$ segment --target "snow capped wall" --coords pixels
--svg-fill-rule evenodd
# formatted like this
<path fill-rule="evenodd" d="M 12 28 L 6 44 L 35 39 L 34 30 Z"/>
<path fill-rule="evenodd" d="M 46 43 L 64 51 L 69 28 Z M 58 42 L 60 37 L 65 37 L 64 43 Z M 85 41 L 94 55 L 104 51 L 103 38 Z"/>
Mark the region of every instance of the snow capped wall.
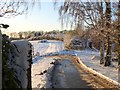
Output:
<path fill-rule="evenodd" d="M 32 56 L 32 47 L 31 43 L 27 42 L 29 41 L 22 40 L 11 42 L 11 41 L 8 36 L 4 35 L 2 35 L 2 86 L 3 90 L 5 88 L 21 88 L 21 90 L 26 88 L 27 90 L 31 90 L 31 72 Z"/>
<path fill-rule="evenodd" d="M 12 46 L 10 50 L 10 59 L 11 57 L 10 66 L 15 70 L 16 74 L 16 77 L 17 75 L 18 79 L 20 82 L 22 86 L 22 88 L 26 88 L 29 87 L 30 89 L 31 85 L 31 70 L 32 56 L 32 47 L 31 43 L 27 42 L 29 41 L 22 40 L 18 40 L 20 41 L 16 41 L 12 42 Z"/>

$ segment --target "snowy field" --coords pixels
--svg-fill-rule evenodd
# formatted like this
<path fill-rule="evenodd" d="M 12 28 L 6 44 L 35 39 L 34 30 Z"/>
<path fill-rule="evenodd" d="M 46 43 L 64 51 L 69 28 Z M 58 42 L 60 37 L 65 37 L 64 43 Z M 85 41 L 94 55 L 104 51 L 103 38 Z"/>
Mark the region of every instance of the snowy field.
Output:
<path fill-rule="evenodd" d="M 64 46 L 63 42 L 58 41 L 60 42 L 53 40 L 49 40 L 49 41 L 45 43 L 41 43 L 38 41 L 29 41 L 33 44 L 34 54 L 34 55 L 38 56 L 36 55 L 41 56 L 48 55 L 48 54 L 60 52 L 60 51 L 64 50 Z"/>
<path fill-rule="evenodd" d="M 80 57 L 80 58 L 84 64 L 96 71 L 116 81 L 118 81 L 118 71 L 116 67 L 117 66 L 116 63 L 111 63 L 113 64 L 109 67 L 104 67 L 104 66 L 99 64 L 99 52 L 88 50 L 84 50 L 80 51 L 76 50 L 72 51 L 74 50 L 68 51 L 70 50 L 64 50 L 64 44 L 63 42 L 55 41 L 53 41 L 51 40 L 46 43 L 38 43 L 38 41 L 31 41 L 32 44 L 34 48 L 34 55 L 35 55 L 33 59 L 32 72 L 32 87 L 34 88 L 38 87 L 37 88 L 45 87 L 46 88 L 50 87 L 51 83 L 50 82 L 50 71 L 52 71 L 53 65 L 49 64 L 54 61 L 52 58 L 45 58 L 44 56 L 56 55 L 61 54 L 68 54 L 75 55 L 79 57 Z M 38 75 L 42 72 L 45 71 L 46 69 L 48 73 L 42 74 L 44 75 Z"/>

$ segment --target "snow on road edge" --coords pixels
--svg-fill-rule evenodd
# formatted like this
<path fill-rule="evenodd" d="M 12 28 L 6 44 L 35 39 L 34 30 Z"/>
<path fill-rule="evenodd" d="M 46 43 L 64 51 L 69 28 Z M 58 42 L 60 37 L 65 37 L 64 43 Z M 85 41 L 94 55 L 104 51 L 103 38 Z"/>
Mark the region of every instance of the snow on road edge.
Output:
<path fill-rule="evenodd" d="M 98 72 L 87 66 L 81 61 L 79 57 L 77 57 L 78 60 L 81 65 L 92 73 L 98 75 L 103 78 L 112 83 L 115 85 L 119 85 L 120 87 L 120 83 L 114 80 L 113 80 L 110 78 Z"/>
<path fill-rule="evenodd" d="M 52 83 L 51 83 L 50 79 L 51 81 L 51 75 L 53 68 L 54 65 L 49 63 L 53 62 L 55 61 L 51 58 L 45 58 L 43 59 L 38 62 L 33 64 L 32 67 L 32 88 L 50 88 Z M 46 73 L 45 73 L 42 72 L 47 71 Z M 43 74 L 42 74 L 40 73 L 44 73 Z"/>

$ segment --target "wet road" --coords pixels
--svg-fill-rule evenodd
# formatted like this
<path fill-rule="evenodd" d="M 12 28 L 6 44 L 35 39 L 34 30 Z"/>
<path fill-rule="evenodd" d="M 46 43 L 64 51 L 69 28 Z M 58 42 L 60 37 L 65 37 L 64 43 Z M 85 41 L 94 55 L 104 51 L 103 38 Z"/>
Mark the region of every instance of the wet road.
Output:
<path fill-rule="evenodd" d="M 110 82 L 103 78 L 102 78 L 95 74 L 90 72 L 86 69 L 79 63 L 78 62 L 76 57 L 65 55 L 60 56 L 56 57 L 56 61 L 55 66 L 53 72 L 52 83 L 52 87 L 55 88 L 79 88 L 83 90 L 83 89 L 92 90 L 120 90 L 120 87 L 119 89 L 118 85 L 114 85 Z"/>
<path fill-rule="evenodd" d="M 53 77 L 54 75 L 53 80 L 53 87 L 56 88 L 91 88 L 91 86 L 84 80 L 82 79 L 84 78 L 80 77 L 81 73 L 82 75 L 87 73 L 79 72 L 78 70 L 72 62 L 71 60 L 65 59 L 60 59 L 62 60 L 58 60 L 57 63 L 57 64 L 54 71 L 54 73 Z"/>

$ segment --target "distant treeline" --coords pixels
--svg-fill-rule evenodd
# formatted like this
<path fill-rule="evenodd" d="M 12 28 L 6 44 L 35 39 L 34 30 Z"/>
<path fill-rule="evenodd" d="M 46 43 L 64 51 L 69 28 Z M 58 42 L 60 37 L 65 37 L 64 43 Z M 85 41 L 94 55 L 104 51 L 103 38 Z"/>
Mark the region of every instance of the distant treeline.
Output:
<path fill-rule="evenodd" d="M 25 39 L 32 40 L 38 40 L 45 39 L 52 40 L 50 39 L 55 40 L 63 40 L 63 35 L 68 31 L 66 30 L 61 31 L 57 30 L 53 30 L 53 31 L 46 32 L 40 31 L 33 31 L 19 32 L 18 33 L 14 32 L 10 33 L 10 38 L 13 40 Z"/>

